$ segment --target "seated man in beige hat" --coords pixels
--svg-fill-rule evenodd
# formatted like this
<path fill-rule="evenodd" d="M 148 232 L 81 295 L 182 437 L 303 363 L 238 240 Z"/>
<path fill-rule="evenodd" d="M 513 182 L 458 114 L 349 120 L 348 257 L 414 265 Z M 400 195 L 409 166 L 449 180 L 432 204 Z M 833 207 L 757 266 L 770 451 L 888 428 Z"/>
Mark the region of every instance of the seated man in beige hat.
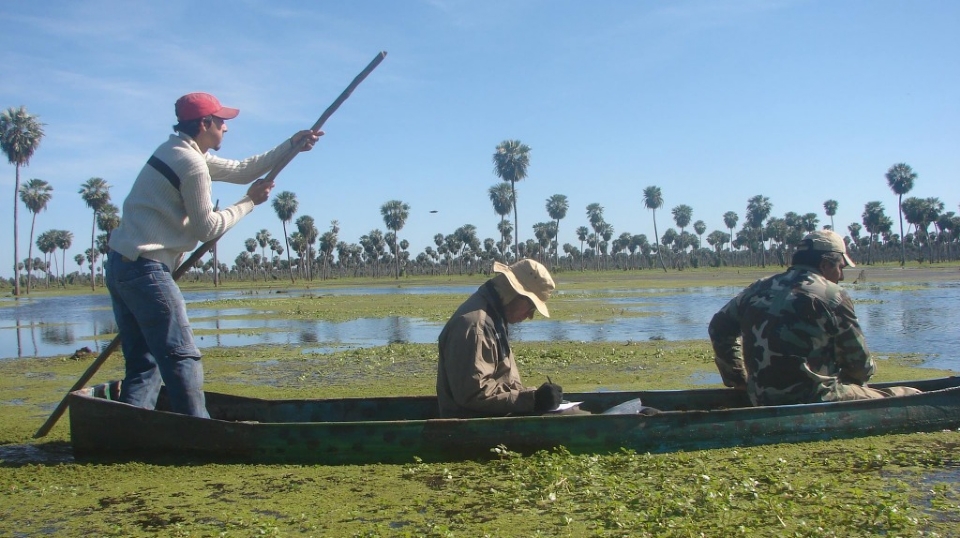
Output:
<path fill-rule="evenodd" d="M 562 387 L 548 382 L 536 389 L 523 387 L 508 339 L 508 325 L 532 318 L 536 311 L 549 318 L 545 302 L 555 288 L 554 281 L 545 267 L 534 260 L 524 259 L 509 266 L 496 262 L 493 269 L 497 275 L 490 279 L 459 307 L 446 324 L 439 337 L 439 353 L 437 389 L 441 418 L 462 418 L 541 413 L 556 409 L 562 401 Z"/>
<path fill-rule="evenodd" d="M 753 405 L 778 405 L 868 399 L 914 394 L 920 391 L 907 387 L 876 389 L 865 385 L 877 368 L 868 350 L 850 297 L 839 284 L 845 267 L 856 267 L 847 252 L 843 239 L 830 229 L 809 233 L 799 244 L 787 271 L 755 282 L 724 306 L 709 323 L 709 333 L 716 355 L 715 359 L 725 386 L 747 391 Z"/>

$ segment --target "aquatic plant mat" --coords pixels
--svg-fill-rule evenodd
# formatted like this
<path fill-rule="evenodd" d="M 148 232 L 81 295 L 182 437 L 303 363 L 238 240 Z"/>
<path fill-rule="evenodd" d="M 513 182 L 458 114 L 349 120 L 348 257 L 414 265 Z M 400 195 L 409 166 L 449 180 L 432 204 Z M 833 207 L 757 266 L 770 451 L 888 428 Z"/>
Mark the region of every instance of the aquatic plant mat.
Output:
<path fill-rule="evenodd" d="M 882 436 L 850 440 L 651 455 L 628 452 L 599 456 L 572 456 L 561 449 L 520 458 L 507 447 L 493 447 L 493 461 L 426 464 L 414 460 L 402 465 L 339 466 L 190 464 L 86 464 L 72 461 L 66 419 L 40 444 L 30 438 L 92 357 L 0 360 L 0 536 L 327 536 L 331 537 L 478 536 L 801 536 L 957 536 L 960 525 L 960 431 Z M 323 354 L 292 347 L 218 348 L 205 353 L 208 390 L 270 398 L 429 394 L 434 391 L 436 346 L 400 344 Z M 515 346 L 523 376 L 532 385 L 549 376 L 568 391 L 708 387 L 715 373 L 708 342 L 645 341 L 617 343 L 522 343 Z M 919 368 L 920 356 L 880 357 L 878 381 L 938 377 L 952 373 Z M 109 360 L 93 382 L 122 377 L 122 359 L 119 354 Z"/>

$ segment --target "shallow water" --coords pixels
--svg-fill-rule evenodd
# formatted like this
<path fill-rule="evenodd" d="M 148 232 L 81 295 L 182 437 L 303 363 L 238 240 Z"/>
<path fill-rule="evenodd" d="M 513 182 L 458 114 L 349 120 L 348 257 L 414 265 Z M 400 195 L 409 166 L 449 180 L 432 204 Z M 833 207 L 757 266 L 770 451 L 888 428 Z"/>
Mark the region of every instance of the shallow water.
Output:
<path fill-rule="evenodd" d="M 960 282 L 939 282 L 898 291 L 897 284 L 878 286 L 848 286 L 871 350 L 877 353 L 918 353 L 927 359 L 926 366 L 960 371 L 960 358 L 955 354 L 960 345 Z M 564 340 L 569 341 L 634 341 L 655 339 L 678 340 L 707 338 L 706 327 L 713 314 L 742 288 L 736 287 L 699 287 L 646 290 L 625 298 L 622 291 L 610 293 L 610 302 L 626 310 L 649 314 L 641 317 L 624 317 L 602 323 L 586 323 L 574 320 L 562 321 L 539 318 L 512 327 L 511 338 L 518 341 Z M 189 309 L 196 329 L 219 329 L 231 333 L 197 336 L 200 348 L 261 344 L 306 346 L 308 352 L 383 345 L 395 342 L 428 343 L 436 341 L 443 324 L 410 318 L 394 317 L 334 322 L 269 318 L 235 318 L 256 313 L 243 309 Z M 99 336 L 117 331 L 107 295 L 66 297 L 22 298 L 13 306 L 10 298 L 0 310 L 0 358 L 39 357 L 71 353 L 86 346 L 96 350 L 108 344 L 110 339 Z M 383 288 L 350 288 L 326 291 L 323 294 L 414 294 L 459 293 L 468 296 L 476 287 Z M 252 296 L 249 292 L 229 291 L 186 292 L 187 303 Z"/>

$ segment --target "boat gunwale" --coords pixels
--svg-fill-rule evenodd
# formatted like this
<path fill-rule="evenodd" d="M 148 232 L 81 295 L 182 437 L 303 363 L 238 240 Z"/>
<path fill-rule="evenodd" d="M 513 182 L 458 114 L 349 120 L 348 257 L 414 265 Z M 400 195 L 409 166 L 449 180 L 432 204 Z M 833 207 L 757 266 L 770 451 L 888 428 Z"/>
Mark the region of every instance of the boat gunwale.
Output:
<path fill-rule="evenodd" d="M 70 398 L 82 398 L 96 401 L 113 403 L 139 410 L 174 416 L 181 419 L 192 419 L 226 424 L 263 427 L 273 425 L 288 427 L 295 425 L 358 424 L 434 423 L 452 421 L 475 421 L 566 420 L 597 419 L 601 417 L 636 417 L 651 418 L 659 416 L 672 417 L 702 413 L 731 415 L 748 414 L 762 415 L 775 413 L 789 415 L 834 412 L 839 408 L 864 408 L 871 409 L 887 407 L 892 398 L 902 401 L 926 400 L 949 391 L 960 391 L 960 375 L 947 377 L 871 384 L 872 387 L 931 385 L 947 383 L 943 388 L 927 390 L 922 393 L 888 398 L 762 406 L 747 406 L 710 409 L 676 409 L 664 410 L 656 409 L 648 414 L 569 414 L 551 413 L 532 415 L 459 418 L 442 418 L 379 420 L 345 420 L 266 422 L 194 417 L 160 409 L 147 410 L 115 400 L 92 395 L 96 388 L 118 382 L 111 381 L 79 389 L 70 393 Z M 395 402 L 435 402 L 437 397 L 428 395 L 327 398 L 270 399 L 207 391 L 206 397 L 233 399 L 253 404 L 262 403 L 269 405 L 293 405 L 307 403 L 319 404 L 331 402 L 369 402 L 374 401 Z M 591 395 L 602 395 L 608 399 L 625 396 L 625 401 L 640 399 L 644 396 L 671 395 L 690 393 L 700 395 L 725 393 L 734 390 L 727 388 L 709 388 L 705 389 L 680 389 L 621 391 L 605 391 L 569 393 L 564 396 L 572 402 Z"/>

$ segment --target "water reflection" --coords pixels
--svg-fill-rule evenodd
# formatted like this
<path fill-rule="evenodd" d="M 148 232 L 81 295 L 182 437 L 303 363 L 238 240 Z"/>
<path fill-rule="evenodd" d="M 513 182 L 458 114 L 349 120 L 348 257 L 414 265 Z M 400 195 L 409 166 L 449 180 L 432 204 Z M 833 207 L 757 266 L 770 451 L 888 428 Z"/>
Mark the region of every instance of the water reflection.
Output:
<path fill-rule="evenodd" d="M 307 345 L 308 351 L 314 351 L 383 345 L 390 343 L 434 343 L 443 323 L 394 316 L 336 323 L 323 321 L 279 319 L 240 308 L 190 309 L 196 331 L 211 330 L 215 333 L 196 336 L 201 348 L 260 344 L 283 345 Z M 621 341 L 706 339 L 706 326 L 713 314 L 741 289 L 737 287 L 706 287 L 698 288 L 646 290 L 627 297 L 612 297 L 623 292 L 610 292 L 610 303 L 626 312 L 642 313 L 640 317 L 622 317 L 599 324 L 538 318 L 513 327 L 512 338 L 519 341 Z M 960 371 L 960 359 L 954 353 L 960 345 L 960 334 L 956 329 L 960 316 L 960 282 L 943 282 L 916 289 L 893 291 L 876 287 L 849 287 L 870 346 L 874 352 L 922 353 L 930 359 L 927 365 Z M 69 354 L 84 346 L 102 350 L 116 331 L 108 296 L 85 296 L 9 299 L 0 302 L 0 358 Z M 476 287 L 380 288 L 349 288 L 322 292 L 326 294 L 420 294 L 453 293 L 468 296 Z M 249 298 L 249 293 L 218 290 L 185 294 L 188 303 L 218 299 Z"/>
<path fill-rule="evenodd" d="M 73 325 L 42 325 L 40 328 L 41 341 L 44 343 L 63 346 L 72 344 L 77 340 L 74 334 Z"/>

